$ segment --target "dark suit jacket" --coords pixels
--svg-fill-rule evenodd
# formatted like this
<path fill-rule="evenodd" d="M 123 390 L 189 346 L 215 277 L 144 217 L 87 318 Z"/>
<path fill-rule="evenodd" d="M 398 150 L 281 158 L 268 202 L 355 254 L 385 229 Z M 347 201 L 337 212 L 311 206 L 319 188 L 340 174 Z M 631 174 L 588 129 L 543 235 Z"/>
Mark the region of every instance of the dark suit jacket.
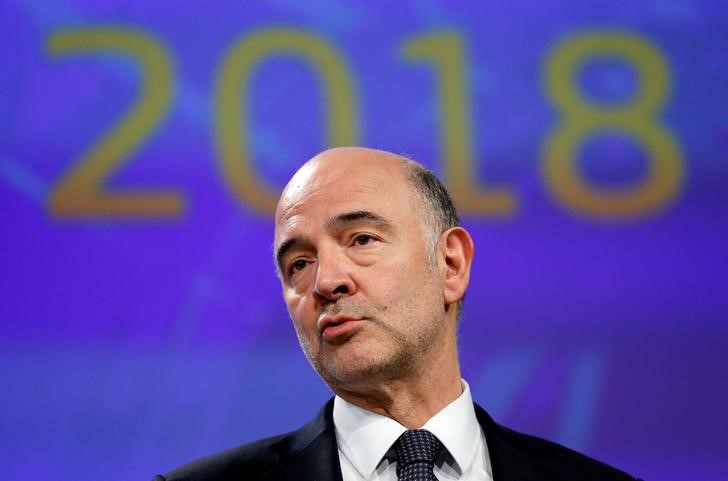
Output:
<path fill-rule="evenodd" d="M 181 467 L 164 476 L 156 476 L 153 481 L 245 481 L 249 480 L 282 481 L 342 481 L 333 420 L 333 398 L 319 413 L 316 418 L 298 430 L 288 434 L 268 438 L 201 459 Z M 496 424 L 483 409 L 476 404 L 475 409 L 477 418 L 484 431 L 495 481 L 620 481 L 635 480 L 631 476 L 562 446 L 536 437 L 521 434 Z"/>

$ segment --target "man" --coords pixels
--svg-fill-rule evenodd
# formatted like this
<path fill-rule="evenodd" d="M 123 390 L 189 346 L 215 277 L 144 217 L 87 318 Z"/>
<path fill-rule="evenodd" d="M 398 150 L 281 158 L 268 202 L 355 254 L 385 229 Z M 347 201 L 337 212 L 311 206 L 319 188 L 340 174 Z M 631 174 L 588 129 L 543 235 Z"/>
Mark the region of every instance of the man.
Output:
<path fill-rule="evenodd" d="M 328 150 L 311 159 L 294 175 L 282 193 L 275 215 L 275 255 L 285 301 L 301 345 L 315 370 L 336 395 L 311 423 L 292 433 L 258 441 L 187 465 L 155 481 L 292 480 L 484 480 L 507 481 L 630 480 L 630 476 L 558 445 L 508 430 L 496 424 L 481 408 L 473 404 L 467 384 L 461 380 L 456 341 L 460 307 L 467 287 L 474 250 L 470 234 L 461 227 L 449 196 L 438 180 L 420 165 L 391 153 L 361 148 L 349 147 Z"/>

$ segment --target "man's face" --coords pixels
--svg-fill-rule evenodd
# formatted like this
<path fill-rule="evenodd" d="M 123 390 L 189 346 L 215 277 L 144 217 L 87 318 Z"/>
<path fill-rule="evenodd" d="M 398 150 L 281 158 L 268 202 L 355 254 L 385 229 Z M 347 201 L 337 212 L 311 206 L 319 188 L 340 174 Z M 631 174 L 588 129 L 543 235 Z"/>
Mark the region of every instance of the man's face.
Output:
<path fill-rule="evenodd" d="M 407 376 L 414 370 L 432 368 L 417 361 L 448 344 L 448 336 L 454 337 L 453 329 L 446 328 L 443 294 L 444 266 L 432 256 L 425 236 L 422 200 L 410 182 L 404 177 L 400 164 L 381 152 L 356 149 L 328 152 L 308 163 L 293 178 L 282 195 L 276 214 L 275 245 L 281 277 L 284 298 L 304 352 L 316 370 L 330 386 L 355 387 Z"/>

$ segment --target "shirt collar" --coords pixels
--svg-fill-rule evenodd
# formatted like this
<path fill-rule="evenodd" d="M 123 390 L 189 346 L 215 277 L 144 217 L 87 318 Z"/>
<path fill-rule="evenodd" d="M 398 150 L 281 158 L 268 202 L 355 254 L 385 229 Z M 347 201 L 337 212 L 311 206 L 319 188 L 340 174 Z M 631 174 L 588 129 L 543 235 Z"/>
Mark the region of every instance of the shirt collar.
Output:
<path fill-rule="evenodd" d="M 365 479 L 369 479 L 391 446 L 407 428 L 390 418 L 364 409 L 350 403 L 337 396 L 334 401 L 333 416 L 336 432 L 337 443 L 342 452 Z M 463 391 L 461 395 L 437 413 L 421 427 L 434 434 L 443 444 L 457 464 L 461 472 L 466 472 L 472 464 L 480 434 L 480 428 L 476 417 L 468 384 L 463 380 Z"/>

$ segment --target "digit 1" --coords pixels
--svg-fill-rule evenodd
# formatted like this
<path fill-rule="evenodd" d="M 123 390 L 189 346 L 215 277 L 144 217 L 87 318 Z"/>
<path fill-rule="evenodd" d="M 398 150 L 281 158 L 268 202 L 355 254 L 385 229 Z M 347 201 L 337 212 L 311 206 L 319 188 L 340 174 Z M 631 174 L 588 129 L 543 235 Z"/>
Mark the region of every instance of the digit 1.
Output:
<path fill-rule="evenodd" d="M 427 62 L 434 70 L 437 77 L 437 84 L 441 126 L 440 133 L 441 157 L 445 167 L 445 180 L 460 211 L 464 213 L 485 213 L 497 216 L 511 216 L 517 207 L 517 199 L 511 191 L 505 188 L 485 188 L 477 185 L 474 181 L 476 177 L 471 143 L 472 135 L 469 89 L 467 83 L 468 76 L 466 55 L 461 39 L 455 33 L 447 32 L 421 36 L 406 42 L 403 51 L 406 58 L 412 61 Z"/>

